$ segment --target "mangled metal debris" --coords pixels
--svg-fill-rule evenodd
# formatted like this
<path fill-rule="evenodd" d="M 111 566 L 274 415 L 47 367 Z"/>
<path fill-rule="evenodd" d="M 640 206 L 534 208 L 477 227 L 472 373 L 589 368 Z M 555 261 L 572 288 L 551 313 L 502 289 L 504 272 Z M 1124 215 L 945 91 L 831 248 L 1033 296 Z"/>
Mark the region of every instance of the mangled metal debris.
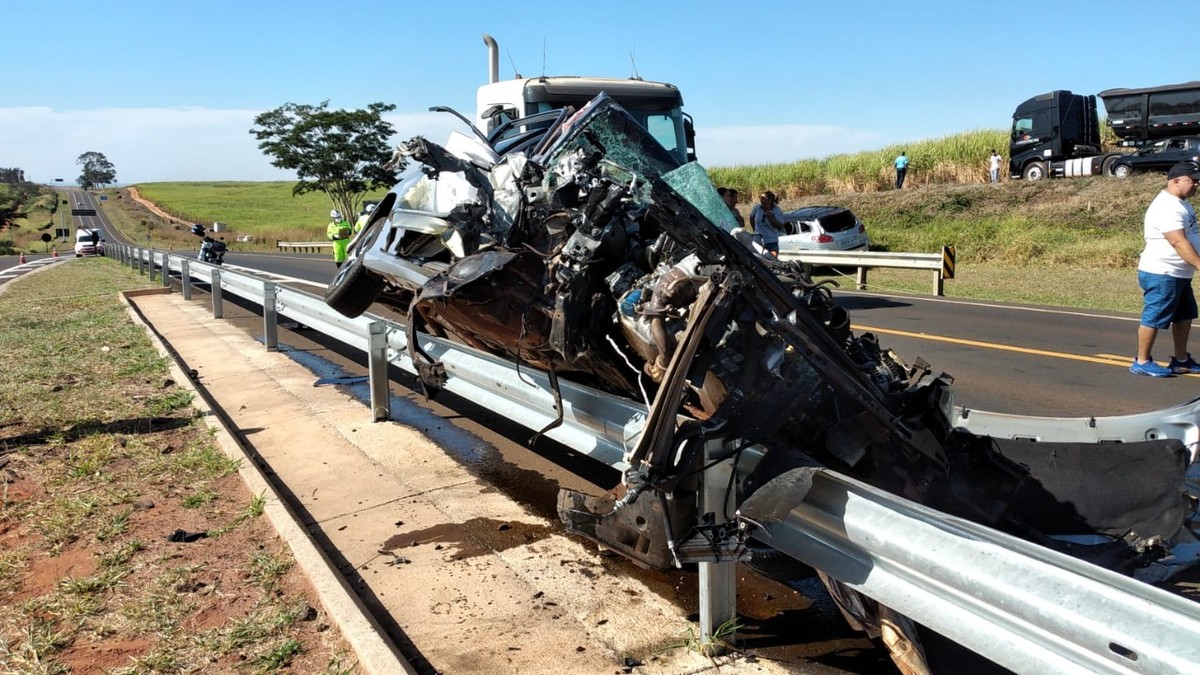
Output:
<path fill-rule="evenodd" d="M 797 467 L 825 466 L 909 499 L 1127 573 L 1167 556 L 1174 544 L 1193 541 L 1185 523 L 1195 508 L 1183 489 L 1189 455 L 1179 441 L 1167 439 L 1107 446 L 1081 442 L 1033 443 L 973 435 L 951 426 L 951 379 L 920 360 L 908 365 L 868 333 L 856 334 L 827 286 L 813 283 L 797 264 L 781 263 L 731 236 L 725 208 L 699 165 L 681 165 L 617 104 L 602 94 L 577 112 L 561 111 L 484 143 L 460 134 L 442 147 L 419 137 L 401 147 L 412 165 L 350 247 L 352 257 L 329 286 L 327 303 L 353 317 L 378 299 L 409 312 L 409 330 L 450 338 L 529 367 L 646 403 L 649 413 L 641 435 L 625 457 L 630 468 L 612 494 L 595 496 L 563 490 L 558 509 L 566 526 L 646 565 L 662 568 L 700 560 L 753 559 L 770 548 L 750 521 L 719 525 L 695 507 L 706 444 L 721 442 L 744 478 L 729 483 L 735 505 L 762 489 L 778 490 Z M 445 385 L 445 369 L 409 338 L 410 354 L 429 395 Z"/>

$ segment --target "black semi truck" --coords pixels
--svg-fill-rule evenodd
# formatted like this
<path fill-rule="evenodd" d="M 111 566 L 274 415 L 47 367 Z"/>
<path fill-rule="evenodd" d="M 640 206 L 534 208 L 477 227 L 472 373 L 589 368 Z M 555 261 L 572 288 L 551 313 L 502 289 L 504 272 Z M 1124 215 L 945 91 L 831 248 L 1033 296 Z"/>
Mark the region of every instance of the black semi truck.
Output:
<path fill-rule="evenodd" d="M 1065 90 L 1057 90 L 1025 100 L 1014 110 L 1009 152 L 1011 177 L 1038 180 L 1047 177 L 1071 177 L 1109 174 L 1114 163 L 1123 153 L 1102 153 L 1095 96 L 1074 94 Z M 1185 83 L 1137 89 L 1110 89 L 1099 93 L 1108 114 L 1107 122 L 1123 147 L 1137 147 L 1162 138 L 1200 133 L 1200 80 Z"/>

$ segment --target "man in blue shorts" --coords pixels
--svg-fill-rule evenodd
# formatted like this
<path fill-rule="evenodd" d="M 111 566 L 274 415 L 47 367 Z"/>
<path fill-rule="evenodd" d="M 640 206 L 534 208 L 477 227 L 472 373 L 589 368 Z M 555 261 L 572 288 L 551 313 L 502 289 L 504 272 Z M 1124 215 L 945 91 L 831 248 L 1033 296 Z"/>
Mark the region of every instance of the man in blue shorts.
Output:
<path fill-rule="evenodd" d="M 1187 160 L 1173 165 L 1168 172 L 1166 188 L 1159 193 L 1147 209 L 1144 219 L 1145 247 L 1139 259 L 1138 281 L 1144 296 L 1144 306 L 1138 332 L 1137 356 L 1130 367 L 1131 373 L 1156 377 L 1167 377 L 1175 373 L 1200 373 L 1200 367 L 1186 349 L 1192 320 L 1197 318 L 1197 304 L 1190 284 L 1196 269 L 1200 269 L 1200 234 L 1194 209 L 1187 200 L 1196 194 L 1200 181 L 1200 165 Z M 1170 327 L 1175 351 L 1168 366 L 1158 365 L 1151 355 L 1157 332 Z"/>

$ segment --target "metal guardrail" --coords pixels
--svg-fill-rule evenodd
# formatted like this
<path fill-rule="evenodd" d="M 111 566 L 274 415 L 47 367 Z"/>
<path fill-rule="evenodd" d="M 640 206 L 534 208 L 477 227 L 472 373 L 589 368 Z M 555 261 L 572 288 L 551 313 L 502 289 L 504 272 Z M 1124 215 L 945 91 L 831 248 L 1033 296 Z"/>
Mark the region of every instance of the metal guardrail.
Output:
<path fill-rule="evenodd" d="M 1200 605 L 1138 581 L 965 520 L 946 515 L 828 470 L 797 469 L 756 492 L 742 504 L 741 513 L 766 525 L 769 544 L 821 570 L 849 586 L 1017 673 L 1200 673 Z"/>
<path fill-rule="evenodd" d="M 788 242 L 781 240 L 780 259 L 800 262 L 813 265 L 856 267 L 856 288 L 865 290 L 867 283 L 867 272 L 871 268 L 929 269 L 933 271 L 933 294 L 939 296 L 943 295 L 943 280 L 955 278 L 955 248 L 951 246 L 944 247 L 940 253 L 877 252 L 867 251 L 814 251 L 782 247 Z"/>
<path fill-rule="evenodd" d="M 743 503 L 741 512 L 765 525 L 772 546 L 829 574 L 849 586 L 1017 672 L 1160 673 L 1200 673 L 1200 604 L 971 522 L 952 517 L 824 469 L 812 475 L 811 489 L 762 489 Z M 119 245 L 117 257 L 154 277 L 156 265 L 165 286 L 179 269 L 184 297 L 190 297 L 194 277 L 211 286 L 214 317 L 219 318 L 224 291 L 263 305 L 265 347 L 276 350 L 276 323 L 281 313 L 327 336 L 368 352 L 372 413 L 377 421 L 391 418 L 387 366 L 392 363 L 412 373 L 404 328 L 369 314 L 351 320 L 335 312 L 316 296 L 233 271 L 164 253 Z M 552 389 L 545 374 L 447 341 L 421 335 L 422 347 L 446 365 L 447 389 L 507 416 L 533 430 L 540 430 L 555 418 Z M 625 449 L 634 446 L 645 422 L 647 406 L 561 380 L 564 423 L 545 435 L 622 470 Z M 735 597 L 732 563 L 701 563 L 701 635 L 708 635 L 733 612 Z M 711 467 L 718 471 L 737 470 L 743 479 L 754 463 L 746 461 L 735 466 L 728 460 Z M 714 485 L 727 486 L 728 473 L 717 473 Z M 972 410 L 968 415 L 982 423 L 987 413 Z M 763 448 L 751 447 L 744 456 L 763 455 Z"/>
<path fill-rule="evenodd" d="M 277 240 L 277 248 L 282 251 L 295 252 L 311 252 L 309 253 L 321 252 L 326 249 L 332 250 L 333 245 L 332 241 L 296 242 L 290 242 Z"/>

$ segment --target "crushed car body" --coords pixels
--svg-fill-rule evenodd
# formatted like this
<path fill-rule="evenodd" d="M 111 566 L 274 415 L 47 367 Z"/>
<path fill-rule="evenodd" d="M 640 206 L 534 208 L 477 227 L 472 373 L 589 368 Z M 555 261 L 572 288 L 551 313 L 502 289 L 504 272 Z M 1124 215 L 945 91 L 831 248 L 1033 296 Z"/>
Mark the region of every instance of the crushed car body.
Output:
<path fill-rule="evenodd" d="M 327 288 L 326 302 L 345 315 L 358 316 L 377 300 L 408 312 L 409 352 L 428 396 L 442 388 L 446 371 L 411 338 L 418 332 L 449 338 L 531 368 L 644 403 L 649 411 L 641 434 L 627 452 L 623 483 L 604 496 L 562 490 L 558 509 L 565 526 L 647 566 L 665 568 L 702 560 L 740 559 L 753 566 L 772 552 L 750 518 L 719 528 L 697 508 L 698 477 L 704 468 L 706 444 L 723 440 L 736 462 L 751 462 L 730 485 L 735 505 L 799 467 L 827 467 L 900 496 L 1128 574 L 1169 556 L 1174 545 L 1195 542 L 1188 524 L 1196 509 L 1184 486 L 1190 455 L 1175 438 L 1113 444 L 1064 441 L 1038 443 L 973 434 L 952 425 L 952 379 L 919 359 L 908 364 L 869 333 L 855 334 L 827 285 L 814 283 L 797 264 L 779 261 L 730 233 L 735 224 L 700 165 L 682 164 L 603 93 L 578 111 L 565 110 L 495 131 L 487 140 L 456 133 L 444 146 L 416 137 L 397 150 L 410 162 L 401 179 L 350 246 L 350 258 Z"/>

